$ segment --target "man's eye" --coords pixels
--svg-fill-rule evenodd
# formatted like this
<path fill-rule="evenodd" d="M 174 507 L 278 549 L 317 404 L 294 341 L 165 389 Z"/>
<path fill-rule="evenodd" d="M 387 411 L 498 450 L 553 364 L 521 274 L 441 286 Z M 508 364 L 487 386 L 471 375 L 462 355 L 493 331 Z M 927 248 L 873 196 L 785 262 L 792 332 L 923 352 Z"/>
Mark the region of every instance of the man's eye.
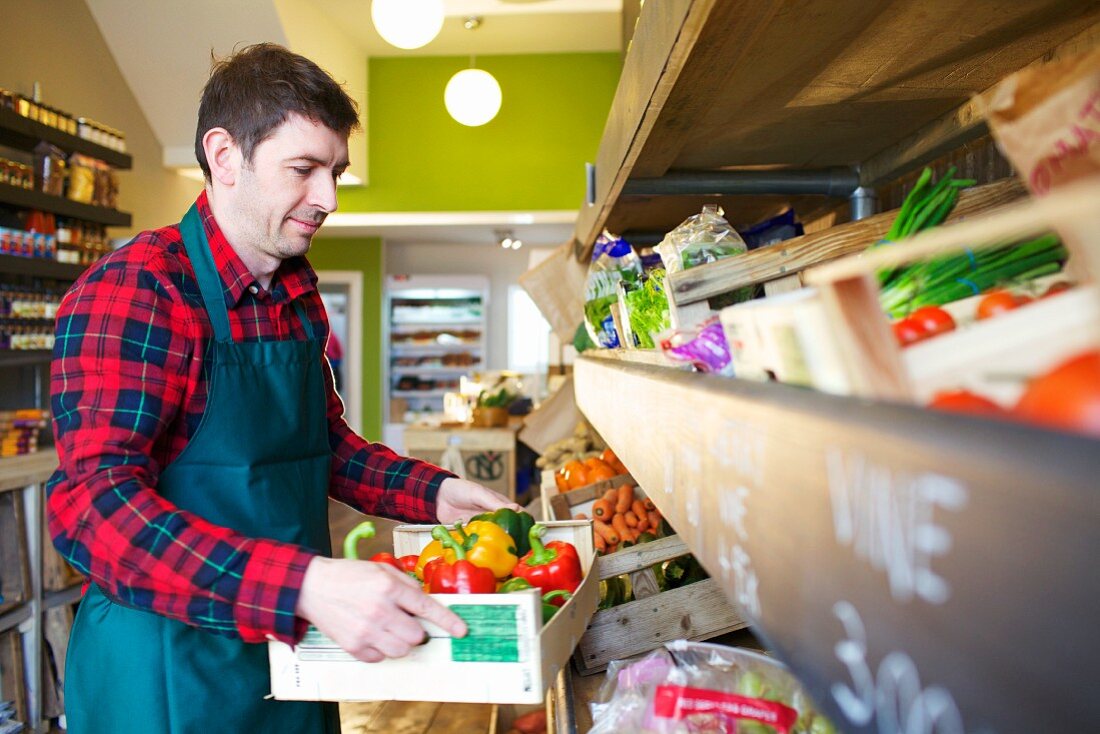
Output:
<path fill-rule="evenodd" d="M 309 175 L 312 170 L 308 167 L 294 167 L 292 170 L 298 175 L 305 176 Z"/>

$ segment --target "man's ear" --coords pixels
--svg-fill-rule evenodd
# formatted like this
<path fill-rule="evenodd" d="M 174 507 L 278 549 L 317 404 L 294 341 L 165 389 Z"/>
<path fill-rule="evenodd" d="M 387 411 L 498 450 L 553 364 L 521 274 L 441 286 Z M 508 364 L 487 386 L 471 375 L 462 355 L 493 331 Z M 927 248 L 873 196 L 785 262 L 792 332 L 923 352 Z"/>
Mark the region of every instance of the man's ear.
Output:
<path fill-rule="evenodd" d="M 214 127 L 205 133 L 202 141 L 212 180 L 226 186 L 234 185 L 238 176 L 242 161 L 241 152 L 231 134 L 222 127 Z"/>

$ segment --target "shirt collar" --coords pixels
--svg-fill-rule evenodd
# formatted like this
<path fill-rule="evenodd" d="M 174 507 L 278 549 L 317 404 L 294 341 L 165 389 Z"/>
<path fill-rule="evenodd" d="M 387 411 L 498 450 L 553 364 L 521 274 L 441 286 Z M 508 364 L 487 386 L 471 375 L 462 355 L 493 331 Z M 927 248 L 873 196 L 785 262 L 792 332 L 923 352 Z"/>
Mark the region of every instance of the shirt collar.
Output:
<path fill-rule="evenodd" d="M 261 287 L 229 243 L 217 222 L 210 207 L 206 190 L 199 194 L 196 205 L 211 251 L 216 271 L 221 279 L 227 308 L 235 308 L 251 286 Z M 305 257 L 294 257 L 281 262 L 272 281 L 271 296 L 275 301 L 285 300 L 289 302 L 302 295 L 316 289 L 317 276 Z"/>

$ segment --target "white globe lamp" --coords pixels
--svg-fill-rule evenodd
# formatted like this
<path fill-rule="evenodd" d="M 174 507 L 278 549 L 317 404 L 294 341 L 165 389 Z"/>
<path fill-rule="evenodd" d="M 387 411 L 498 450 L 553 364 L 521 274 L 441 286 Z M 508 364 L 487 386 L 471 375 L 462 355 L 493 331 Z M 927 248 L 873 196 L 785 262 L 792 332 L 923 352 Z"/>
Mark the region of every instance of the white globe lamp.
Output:
<path fill-rule="evenodd" d="M 484 125 L 493 119 L 499 111 L 502 103 L 502 91 L 496 79 L 487 71 L 471 68 L 456 73 L 448 82 L 445 89 L 444 100 L 447 111 L 456 121 L 464 125 L 474 127 Z"/>
<path fill-rule="evenodd" d="M 372 20 L 380 36 L 387 42 L 396 47 L 404 49 L 414 49 L 422 47 L 434 39 L 440 32 L 444 19 L 444 11 L 443 0 L 372 0 L 371 9 Z"/>

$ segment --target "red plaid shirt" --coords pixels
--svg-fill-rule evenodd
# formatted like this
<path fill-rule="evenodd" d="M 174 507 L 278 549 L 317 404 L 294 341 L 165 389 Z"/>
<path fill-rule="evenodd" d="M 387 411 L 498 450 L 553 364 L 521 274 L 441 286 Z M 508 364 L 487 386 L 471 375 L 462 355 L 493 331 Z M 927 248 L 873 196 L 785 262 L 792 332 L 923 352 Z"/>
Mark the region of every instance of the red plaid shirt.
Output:
<path fill-rule="evenodd" d="M 243 536 L 176 508 L 156 491 L 158 474 L 182 451 L 198 427 L 208 398 L 203 356 L 213 332 L 177 225 L 143 233 L 87 270 L 66 295 L 58 313 L 51 379 L 52 407 L 60 466 L 47 484 L 49 528 L 57 549 L 72 565 L 116 599 L 215 632 L 258 643 L 270 635 L 289 643 L 299 640 L 306 624 L 294 614 L 301 583 L 312 553 L 294 545 Z M 368 443 L 349 429 L 325 359 L 330 444 L 333 458 L 329 495 L 364 512 L 414 522 L 435 522 L 435 496 L 441 481 L 452 475 L 425 462 L 401 457 L 382 445 Z M 237 341 L 302 339 L 306 337 L 291 302 L 301 298 L 316 335 L 327 339 L 329 327 L 312 269 L 303 257 L 282 262 L 267 292 L 257 282 L 228 243 L 214 219 L 204 191 L 196 202 L 225 292 L 232 335 Z"/>

